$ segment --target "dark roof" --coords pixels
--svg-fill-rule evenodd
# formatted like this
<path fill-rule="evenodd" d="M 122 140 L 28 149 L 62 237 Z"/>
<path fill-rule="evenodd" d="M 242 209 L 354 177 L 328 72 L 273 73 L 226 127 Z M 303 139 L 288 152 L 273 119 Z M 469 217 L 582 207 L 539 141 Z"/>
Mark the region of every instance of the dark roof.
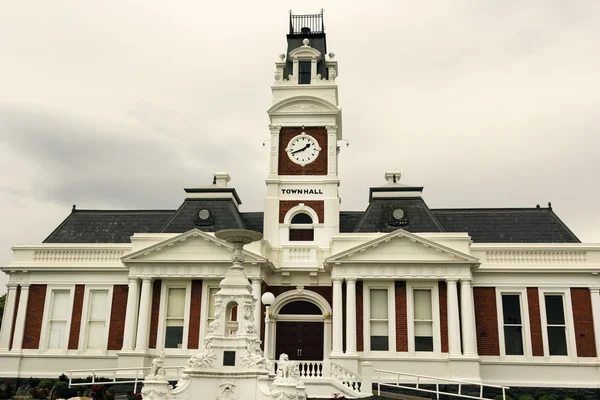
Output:
<path fill-rule="evenodd" d="M 579 240 L 550 208 L 515 208 L 511 209 L 437 209 L 431 210 L 447 232 L 468 232 L 474 242 L 491 243 L 579 243 Z"/>
<path fill-rule="evenodd" d="M 129 243 L 131 236 L 135 233 L 159 232 L 161 228 L 173 213 L 173 210 L 113 210 L 109 211 L 101 210 L 74 210 L 44 241 L 44 243 Z"/>
<path fill-rule="evenodd" d="M 160 232 L 171 233 L 183 233 L 195 228 L 208 232 L 215 232 L 222 229 L 244 229 L 245 225 L 236 206 L 231 199 L 186 199 L 179 208 L 163 226 Z M 198 218 L 198 214 L 201 209 L 207 209 L 210 214 L 209 220 L 203 221 Z"/>
<path fill-rule="evenodd" d="M 341 211 L 339 216 L 340 232 L 345 233 L 353 232 L 357 224 L 365 212 L 361 211 L 359 212 L 353 211 Z"/>
<path fill-rule="evenodd" d="M 356 225 L 354 232 L 378 232 L 387 233 L 401 228 L 410 232 L 444 232 L 443 228 L 425 203 L 422 198 L 375 198 L 369 205 L 367 209 Z M 395 209 L 403 209 L 406 220 L 401 223 L 391 216 Z"/>
<path fill-rule="evenodd" d="M 240 214 L 242 219 L 247 229 L 253 230 L 258 232 L 263 233 L 263 229 L 264 213 L 262 212 L 244 212 Z"/>

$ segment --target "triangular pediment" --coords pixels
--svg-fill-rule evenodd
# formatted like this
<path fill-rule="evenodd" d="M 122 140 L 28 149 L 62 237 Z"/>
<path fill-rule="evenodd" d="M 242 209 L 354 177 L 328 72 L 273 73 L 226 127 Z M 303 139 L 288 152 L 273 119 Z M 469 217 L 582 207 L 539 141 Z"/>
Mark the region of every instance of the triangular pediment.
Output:
<path fill-rule="evenodd" d="M 159 262 L 185 262 L 202 263 L 206 262 L 215 263 L 231 263 L 232 252 L 233 246 L 230 244 L 198 229 L 194 229 L 176 236 L 123 257 L 121 261 L 125 264 L 131 263 L 146 262 L 154 263 Z M 244 262 L 253 264 L 268 263 L 266 258 L 251 252 L 244 250 L 246 261 Z"/>
<path fill-rule="evenodd" d="M 270 115 L 285 114 L 307 113 L 328 114 L 338 114 L 340 111 L 339 107 L 323 99 L 311 96 L 297 96 L 290 99 L 286 99 L 279 102 L 274 105 L 267 111 Z"/>
<path fill-rule="evenodd" d="M 479 264 L 479 260 L 469 255 L 446 246 L 437 243 L 401 229 L 395 231 L 332 256 L 326 259 L 326 263 L 330 264 L 351 263 L 379 263 L 383 262 L 388 263 L 458 263 Z"/>

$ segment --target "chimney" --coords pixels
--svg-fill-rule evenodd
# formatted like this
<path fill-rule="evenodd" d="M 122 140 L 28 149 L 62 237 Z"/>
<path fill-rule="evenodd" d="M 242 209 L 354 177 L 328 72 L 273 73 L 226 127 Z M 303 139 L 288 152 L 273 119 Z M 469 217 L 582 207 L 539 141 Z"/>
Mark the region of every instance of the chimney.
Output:
<path fill-rule="evenodd" d="M 387 182 L 388 185 L 398 184 L 400 180 L 401 174 L 402 173 L 398 170 L 388 170 L 385 174 L 385 178 Z"/>
<path fill-rule="evenodd" d="M 225 172 L 216 172 L 214 175 L 214 184 L 218 187 L 227 187 L 228 183 L 231 179 L 229 174 Z"/>

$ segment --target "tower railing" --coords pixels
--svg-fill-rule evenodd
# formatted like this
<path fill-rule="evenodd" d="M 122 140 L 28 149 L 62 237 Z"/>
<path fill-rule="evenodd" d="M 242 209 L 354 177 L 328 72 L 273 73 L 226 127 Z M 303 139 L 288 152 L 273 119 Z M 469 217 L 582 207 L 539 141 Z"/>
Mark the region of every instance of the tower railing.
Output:
<path fill-rule="evenodd" d="M 319 14 L 311 14 L 295 15 L 290 11 L 290 29 L 289 33 L 293 35 L 300 34 L 307 34 L 324 33 L 323 9 Z"/>

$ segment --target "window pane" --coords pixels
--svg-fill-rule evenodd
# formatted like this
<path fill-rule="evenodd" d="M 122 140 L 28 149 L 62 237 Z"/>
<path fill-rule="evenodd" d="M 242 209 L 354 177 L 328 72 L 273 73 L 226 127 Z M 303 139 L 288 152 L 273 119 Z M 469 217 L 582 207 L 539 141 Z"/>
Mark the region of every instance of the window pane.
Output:
<path fill-rule="evenodd" d="M 105 349 L 105 332 L 105 321 L 95 321 L 88 324 L 88 336 L 87 349 Z"/>
<path fill-rule="evenodd" d="M 221 289 L 219 288 L 210 288 L 209 293 L 209 303 L 208 318 L 213 320 L 214 316 L 215 305 L 214 302 L 214 295 Z"/>
<path fill-rule="evenodd" d="M 565 329 L 564 327 L 556 327 L 549 326 L 547 329 L 548 333 L 549 355 L 568 355 L 567 349 Z"/>
<path fill-rule="evenodd" d="M 183 328 L 183 320 L 180 326 L 166 326 L 165 343 L 165 348 L 182 348 Z"/>
<path fill-rule="evenodd" d="M 299 64 L 299 83 L 302 84 L 310 84 L 311 76 L 311 62 L 309 61 L 300 61 Z"/>
<path fill-rule="evenodd" d="M 371 350 L 378 351 L 388 351 L 389 349 L 389 341 L 387 336 L 373 336 L 373 334 L 370 338 L 371 342 Z"/>
<path fill-rule="evenodd" d="M 378 336 L 388 336 L 388 322 L 386 321 L 372 321 L 371 324 L 371 335 Z"/>
<path fill-rule="evenodd" d="M 167 317 L 184 317 L 185 301 L 185 288 L 170 288 L 168 292 L 167 311 Z"/>
<path fill-rule="evenodd" d="M 502 294 L 502 302 L 503 312 L 504 324 L 521 324 L 520 295 L 510 294 Z"/>
<path fill-rule="evenodd" d="M 305 213 L 299 213 L 294 216 L 291 221 L 292 224 L 312 224 L 313 222 L 311 216 Z"/>
<path fill-rule="evenodd" d="M 505 350 L 507 355 L 524 355 L 523 349 L 522 326 L 504 326 Z"/>
<path fill-rule="evenodd" d="M 370 289 L 370 319 L 388 319 L 388 308 L 387 289 Z"/>
<path fill-rule="evenodd" d="M 108 291 L 91 291 L 90 294 L 90 311 L 89 320 L 100 320 L 104 321 L 106 318 L 106 309 L 108 302 Z"/>
<path fill-rule="evenodd" d="M 50 333 L 49 332 L 48 349 L 60 349 L 65 347 L 66 343 L 65 337 L 66 325 L 66 321 L 54 321 L 50 323 L 49 329 Z"/>
<path fill-rule="evenodd" d="M 52 320 L 62 320 L 66 321 L 71 311 L 69 305 L 69 301 L 70 293 L 67 291 L 54 291 L 53 294 L 53 299 L 51 317 Z"/>
<path fill-rule="evenodd" d="M 425 320 L 432 320 L 432 307 L 431 290 L 414 290 L 414 319 Z"/>
<path fill-rule="evenodd" d="M 545 300 L 547 320 L 547 324 L 555 325 L 564 325 L 565 323 L 563 304 L 563 295 L 545 295 Z"/>
<path fill-rule="evenodd" d="M 415 351 L 433 351 L 433 322 L 417 321 L 414 323 L 415 329 L 414 335 L 415 337 Z"/>

